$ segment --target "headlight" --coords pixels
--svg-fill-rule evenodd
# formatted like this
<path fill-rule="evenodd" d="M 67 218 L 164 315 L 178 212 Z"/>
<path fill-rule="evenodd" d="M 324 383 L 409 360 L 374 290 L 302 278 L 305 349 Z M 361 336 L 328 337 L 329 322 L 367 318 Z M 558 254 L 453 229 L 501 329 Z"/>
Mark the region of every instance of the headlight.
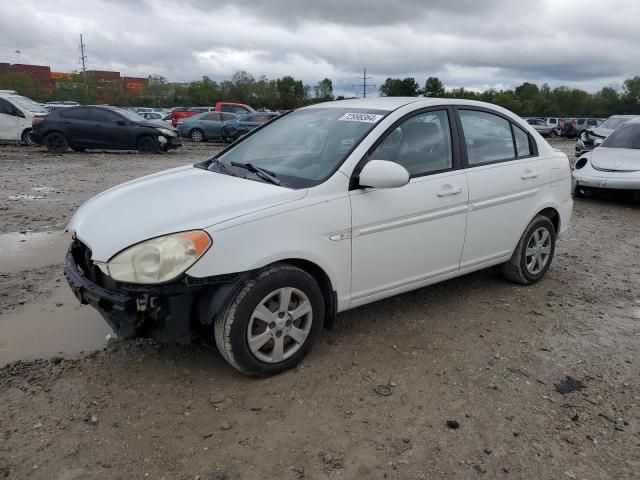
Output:
<path fill-rule="evenodd" d="M 107 266 L 109 274 L 115 280 L 129 283 L 150 284 L 167 282 L 175 278 L 184 272 L 196 262 L 209 248 L 213 242 L 206 232 L 199 230 L 195 230 L 168 235 L 148 240 L 132 246 L 116 255 L 108 262 Z"/>
<path fill-rule="evenodd" d="M 176 133 L 168 129 L 164 128 L 157 128 L 157 131 L 163 135 L 167 136 L 172 137 L 176 136 Z"/>

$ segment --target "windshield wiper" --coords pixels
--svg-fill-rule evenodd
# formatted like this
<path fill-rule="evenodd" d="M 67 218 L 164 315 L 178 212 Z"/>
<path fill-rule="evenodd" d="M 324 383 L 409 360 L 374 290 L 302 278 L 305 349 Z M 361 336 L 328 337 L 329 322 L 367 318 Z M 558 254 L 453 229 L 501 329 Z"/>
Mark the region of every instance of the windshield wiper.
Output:
<path fill-rule="evenodd" d="M 248 162 L 246 163 L 236 162 L 232 162 L 229 163 L 233 166 L 243 168 L 255 174 L 264 180 L 279 186 L 281 183 L 274 173 Z"/>

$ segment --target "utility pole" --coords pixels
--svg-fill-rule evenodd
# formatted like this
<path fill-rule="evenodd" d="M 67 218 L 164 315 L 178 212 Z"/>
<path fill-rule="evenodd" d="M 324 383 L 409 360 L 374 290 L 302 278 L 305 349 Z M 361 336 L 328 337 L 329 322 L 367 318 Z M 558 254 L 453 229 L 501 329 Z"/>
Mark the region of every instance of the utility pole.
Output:
<path fill-rule="evenodd" d="M 18 49 L 13 53 L 16 53 L 17 57 L 17 63 L 20 64 L 20 56 L 22 52 L 20 52 L 22 51 Z"/>
<path fill-rule="evenodd" d="M 366 98 L 367 90 L 367 88 L 375 88 L 376 86 L 377 85 L 367 83 L 367 80 L 369 80 L 373 77 L 367 77 L 366 70 L 364 67 L 363 72 L 363 77 L 357 77 L 357 79 L 363 83 L 358 83 L 351 86 L 356 87 L 362 88 L 362 92 L 363 98 Z M 360 94 L 358 93 L 360 92 L 356 91 L 356 95 Z"/>
<path fill-rule="evenodd" d="M 84 35 L 80 34 L 80 51 L 81 53 L 80 62 L 81 60 L 83 78 L 85 86 L 85 93 L 88 101 L 88 88 L 86 72 L 86 61 L 87 57 L 85 53 L 85 45 L 83 41 L 83 36 Z"/>

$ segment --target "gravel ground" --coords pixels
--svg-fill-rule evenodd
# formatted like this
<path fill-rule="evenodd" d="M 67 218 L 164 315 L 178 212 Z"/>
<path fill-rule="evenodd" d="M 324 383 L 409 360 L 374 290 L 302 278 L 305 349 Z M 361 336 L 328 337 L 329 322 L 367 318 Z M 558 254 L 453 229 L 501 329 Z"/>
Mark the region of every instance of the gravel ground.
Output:
<path fill-rule="evenodd" d="M 525 288 L 505 282 L 495 270 L 479 272 L 340 314 L 335 329 L 325 331 L 301 367 L 271 379 L 257 380 L 239 375 L 207 346 L 163 346 L 147 341 L 117 343 L 82 357 L 15 362 L 0 368 L 0 479 L 202 479 L 452 479 L 481 478 L 540 479 L 638 479 L 640 464 L 640 205 L 606 200 L 576 199 L 572 228 L 558 242 L 555 260 L 543 282 Z M 4 233 L 62 228 L 74 208 L 98 191 L 136 176 L 206 158 L 218 147 L 187 144 L 182 151 L 159 156 L 101 153 L 47 157 L 42 150 L 0 146 L 1 181 L 0 228 Z M 52 311 L 62 282 L 59 263 L 0 275 L 0 343 L 5 320 L 38 302 Z M 567 375 L 578 381 L 568 385 L 582 388 L 562 395 Z M 7 200 L 15 195 L 43 196 L 43 200 Z M 374 390 L 377 385 L 388 385 L 391 396 L 381 396 Z M 556 145 L 571 154 L 573 142 L 560 142 Z"/>

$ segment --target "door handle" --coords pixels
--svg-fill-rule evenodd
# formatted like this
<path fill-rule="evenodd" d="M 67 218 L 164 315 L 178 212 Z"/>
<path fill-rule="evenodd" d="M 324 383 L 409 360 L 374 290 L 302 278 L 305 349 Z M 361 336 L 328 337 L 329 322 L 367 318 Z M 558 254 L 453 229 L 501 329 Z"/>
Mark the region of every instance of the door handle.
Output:
<path fill-rule="evenodd" d="M 66 125 L 70 124 L 70 121 L 63 121 L 62 123 Z"/>
<path fill-rule="evenodd" d="M 437 195 L 439 197 L 454 195 L 460 194 L 462 192 L 462 188 L 460 187 L 456 187 L 458 188 L 452 188 L 444 190 L 438 192 Z"/>
<path fill-rule="evenodd" d="M 532 171 L 527 169 L 522 175 L 521 178 L 524 180 L 528 179 L 532 179 L 538 177 L 540 173 L 539 171 Z"/>

